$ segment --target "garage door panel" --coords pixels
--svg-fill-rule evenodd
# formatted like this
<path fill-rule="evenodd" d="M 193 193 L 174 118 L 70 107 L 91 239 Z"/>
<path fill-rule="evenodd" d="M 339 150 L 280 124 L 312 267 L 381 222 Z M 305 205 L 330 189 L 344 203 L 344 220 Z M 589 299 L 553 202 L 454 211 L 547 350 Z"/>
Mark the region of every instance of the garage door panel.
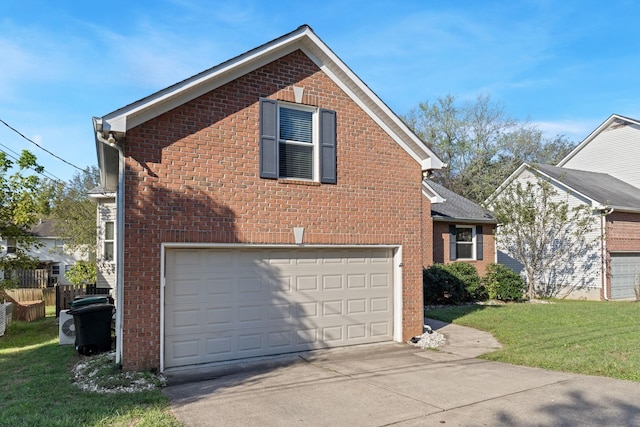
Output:
<path fill-rule="evenodd" d="M 611 299 L 628 299 L 635 298 L 635 293 L 634 289 L 637 281 L 640 276 L 640 254 L 636 253 L 611 253 Z"/>
<path fill-rule="evenodd" d="M 227 250 L 211 249 L 168 250 L 165 297 L 165 368 L 336 346 L 391 340 L 393 331 L 392 268 L 391 251 L 386 249 L 339 250 L 331 249 L 287 249 Z"/>

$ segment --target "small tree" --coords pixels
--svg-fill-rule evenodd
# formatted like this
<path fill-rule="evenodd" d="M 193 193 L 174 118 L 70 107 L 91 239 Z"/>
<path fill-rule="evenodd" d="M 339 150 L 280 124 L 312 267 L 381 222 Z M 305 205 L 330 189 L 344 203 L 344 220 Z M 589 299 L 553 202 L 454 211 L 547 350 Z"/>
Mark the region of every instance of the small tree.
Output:
<path fill-rule="evenodd" d="M 23 149 L 21 156 L 15 162 L 9 159 L 4 152 L 0 152 L 0 235 L 7 243 L 3 254 L 0 258 L 0 269 L 6 274 L 17 270 L 34 268 L 39 260 L 29 255 L 30 250 L 39 246 L 38 242 L 29 231 L 49 210 L 50 192 L 42 185 L 42 181 L 37 174 L 43 172 L 43 168 L 37 164 L 35 155 Z M 6 277 L 0 283 L 0 289 L 15 286 L 15 281 L 10 277 Z M 36 174 L 29 173 L 28 171 L 36 172 Z"/>
<path fill-rule="evenodd" d="M 530 299 L 535 297 L 543 278 L 567 277 L 560 273 L 575 265 L 575 261 L 585 257 L 596 242 L 590 235 L 595 228 L 596 218 L 589 206 L 583 204 L 573 207 L 569 207 L 568 197 L 561 197 L 558 192 L 548 181 L 539 179 L 534 181 L 516 182 L 508 186 L 492 203 L 491 207 L 500 225 L 497 234 L 497 246 L 523 265 L 528 285 L 528 295 Z"/>
<path fill-rule="evenodd" d="M 95 262 L 87 261 L 79 261 L 74 265 L 65 273 L 65 277 L 72 283 L 76 285 L 83 284 L 95 284 L 97 277 L 97 270 Z"/>
<path fill-rule="evenodd" d="M 51 212 L 51 218 L 55 220 L 54 225 L 54 230 L 65 242 L 65 250 L 70 253 L 79 252 L 90 260 L 95 260 L 97 230 L 96 219 L 97 213 L 95 204 L 88 196 L 88 191 L 98 186 L 99 180 L 99 171 L 97 167 L 91 166 L 81 172 L 76 173 L 70 181 L 64 184 L 58 182 L 55 186 L 55 195 Z"/>

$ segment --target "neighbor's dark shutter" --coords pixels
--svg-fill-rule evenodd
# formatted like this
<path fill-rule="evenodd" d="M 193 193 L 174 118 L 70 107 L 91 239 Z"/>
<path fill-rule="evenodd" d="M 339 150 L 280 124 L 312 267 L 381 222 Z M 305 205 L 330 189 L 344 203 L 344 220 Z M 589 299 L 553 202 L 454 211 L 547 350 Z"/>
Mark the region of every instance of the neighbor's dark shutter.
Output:
<path fill-rule="evenodd" d="M 454 261 L 455 260 L 457 259 L 456 242 L 456 227 L 455 225 L 451 225 L 449 226 L 450 252 L 450 260 Z"/>
<path fill-rule="evenodd" d="M 479 260 L 483 260 L 483 227 L 481 226 L 477 226 L 476 229 L 476 259 Z"/>
<path fill-rule="evenodd" d="M 260 178 L 278 179 L 278 149 L 277 126 L 277 102 L 270 99 L 262 98 L 260 101 Z"/>
<path fill-rule="evenodd" d="M 337 178 L 336 165 L 337 161 L 336 140 L 336 112 L 331 110 L 319 109 L 320 123 L 320 180 L 322 183 L 333 184 L 337 184 Z"/>

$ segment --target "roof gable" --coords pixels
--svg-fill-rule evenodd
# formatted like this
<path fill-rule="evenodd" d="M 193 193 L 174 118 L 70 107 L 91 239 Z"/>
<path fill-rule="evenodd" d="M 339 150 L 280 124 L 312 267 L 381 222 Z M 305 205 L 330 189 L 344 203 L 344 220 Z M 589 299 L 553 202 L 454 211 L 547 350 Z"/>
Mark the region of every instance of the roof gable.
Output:
<path fill-rule="evenodd" d="M 490 204 L 498 198 L 505 188 L 519 178 L 524 172 L 528 171 L 551 180 L 555 185 L 563 187 L 569 192 L 589 201 L 593 207 L 597 209 L 612 208 L 624 211 L 640 211 L 640 189 L 605 173 L 577 170 L 542 164 L 535 164 L 531 165 L 524 163 L 492 193 L 485 203 Z"/>
<path fill-rule="evenodd" d="M 288 54 L 297 50 L 301 50 L 410 155 L 425 170 L 442 168 L 442 162 L 402 121 L 398 116 L 389 109 L 366 84 L 364 84 L 312 30 L 309 26 L 303 25 L 294 31 L 187 79 L 161 90 L 145 98 L 119 109 L 100 118 L 94 118 L 94 124 L 100 169 L 104 169 L 103 161 L 113 149 L 102 143 L 100 139 L 106 140 L 112 134 L 119 140 L 130 129 L 217 88 Z"/>
<path fill-rule="evenodd" d="M 582 152 L 585 147 L 592 141 L 602 133 L 619 127 L 625 124 L 630 124 L 640 126 L 640 122 L 634 119 L 616 114 L 613 114 L 599 126 L 579 144 L 564 158 L 557 164 L 558 167 L 562 167 L 568 162 Z"/>

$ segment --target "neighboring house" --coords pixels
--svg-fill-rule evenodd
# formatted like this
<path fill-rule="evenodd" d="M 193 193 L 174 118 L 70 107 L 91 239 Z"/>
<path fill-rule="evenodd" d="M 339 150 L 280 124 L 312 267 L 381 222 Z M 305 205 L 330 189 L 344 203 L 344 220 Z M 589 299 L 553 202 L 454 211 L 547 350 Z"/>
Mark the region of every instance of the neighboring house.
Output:
<path fill-rule="evenodd" d="M 497 221 L 490 211 L 437 183 L 431 180 L 424 180 L 423 185 L 423 193 L 431 202 L 430 216 L 432 221 L 425 220 L 425 224 L 432 226 L 432 233 L 427 233 L 428 239 L 434 243 L 425 246 L 425 266 L 434 263 L 449 263 L 463 261 L 475 266 L 480 276 L 484 275 L 489 264 L 496 262 L 494 233 L 497 225 Z"/>
<path fill-rule="evenodd" d="M 115 195 L 116 356 L 126 369 L 173 368 L 320 348 L 386 341 L 404 341 L 422 332 L 423 209 L 430 209 L 429 200 L 422 196 L 422 175 L 443 165 L 424 143 L 305 25 L 292 32 L 161 91 L 94 120 L 102 193 Z M 112 198 L 98 198 L 99 202 L 114 203 Z"/>
<path fill-rule="evenodd" d="M 570 206 L 585 204 L 591 207 L 598 225 L 590 238 L 597 242 L 594 248 L 582 258 L 576 259 L 557 275 L 562 280 L 561 294 L 574 298 L 601 299 L 635 299 L 634 289 L 640 274 L 640 171 L 637 167 L 637 160 L 640 156 L 640 121 L 613 114 L 556 166 L 523 164 L 496 190 L 489 200 L 495 200 L 506 186 L 516 181 L 544 179 L 553 184 L 562 200 L 567 200 Z M 498 252 L 498 260 L 517 270 L 517 266 L 509 260 L 509 254 Z"/>
<path fill-rule="evenodd" d="M 24 270 L 17 273 L 19 277 L 21 287 L 40 287 L 53 286 L 56 284 L 66 285 L 70 284 L 65 276 L 65 272 L 69 270 L 75 263 L 83 258 L 81 253 L 77 252 L 70 254 L 64 250 L 64 241 L 54 233 L 52 228 L 53 224 L 53 220 L 42 220 L 30 230 L 33 236 L 35 236 L 40 246 L 32 248 L 27 254 L 40 260 L 39 264 L 34 270 Z M 4 251 L 3 255 L 10 254 L 16 244 L 9 241 L 3 240 L 0 243 Z M 4 272 L 2 274 L 4 278 Z"/>
<path fill-rule="evenodd" d="M 115 271 L 115 265 L 116 243 L 115 235 L 116 213 L 116 196 L 115 192 L 105 191 L 100 188 L 94 188 L 87 194 L 97 202 L 97 242 L 96 253 L 97 267 L 96 288 L 107 288 L 111 289 L 110 294 L 115 295 L 116 282 Z"/>

